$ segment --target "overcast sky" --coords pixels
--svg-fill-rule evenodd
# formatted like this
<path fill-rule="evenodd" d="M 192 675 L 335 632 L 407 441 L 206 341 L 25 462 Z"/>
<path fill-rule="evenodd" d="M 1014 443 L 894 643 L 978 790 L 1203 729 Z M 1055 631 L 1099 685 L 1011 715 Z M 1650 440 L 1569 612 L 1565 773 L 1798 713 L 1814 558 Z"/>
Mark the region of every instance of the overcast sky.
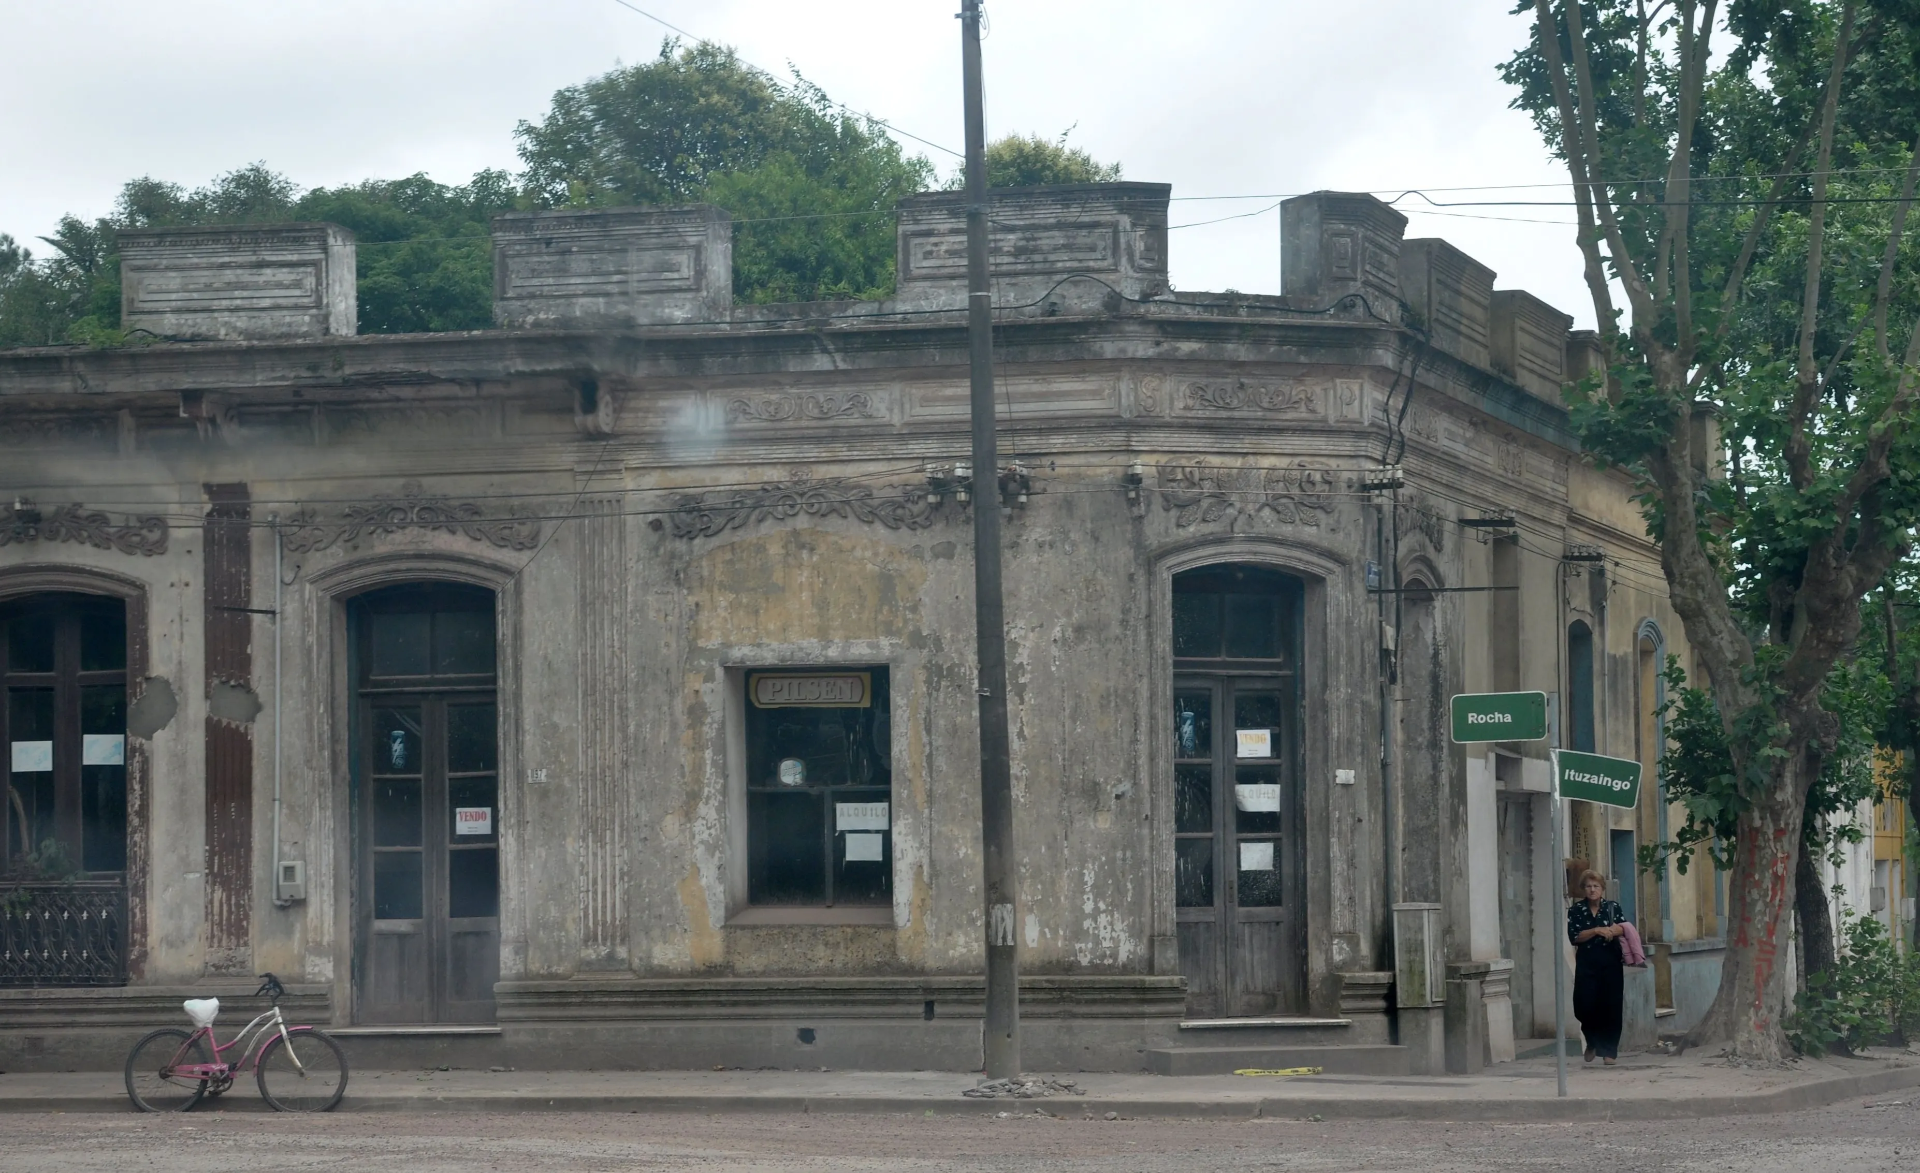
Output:
<path fill-rule="evenodd" d="M 610 0 L 345 0 L 297 5 L 246 0 L 12 0 L 0 5 L 0 231 L 32 244 L 64 214 L 105 215 L 122 181 L 145 174 L 190 186 L 258 160 L 310 187 L 424 172 L 443 182 L 462 182 L 481 167 L 518 168 L 512 133 L 517 120 L 541 118 L 555 89 L 656 54 L 666 28 Z M 1439 199 L 1564 199 L 1564 189 L 1442 194 L 1433 189 L 1566 182 L 1493 70 L 1525 37 L 1506 0 L 1019 0 L 989 0 L 985 64 L 989 133 L 1060 134 L 1136 179 L 1173 184 L 1172 240 L 1172 281 L 1185 290 L 1278 291 L 1277 196 L 1325 188 L 1386 192 L 1422 187 Z M 962 144 L 957 0 L 633 0 L 635 5 L 780 74 L 791 64 L 840 101 L 951 149 Z M 1567 207 L 1458 207 L 1437 215 L 1410 198 L 1408 236 L 1444 236 L 1497 271 L 1498 287 L 1529 289 L 1591 325 Z M 954 157 L 907 140 L 948 174 Z"/>

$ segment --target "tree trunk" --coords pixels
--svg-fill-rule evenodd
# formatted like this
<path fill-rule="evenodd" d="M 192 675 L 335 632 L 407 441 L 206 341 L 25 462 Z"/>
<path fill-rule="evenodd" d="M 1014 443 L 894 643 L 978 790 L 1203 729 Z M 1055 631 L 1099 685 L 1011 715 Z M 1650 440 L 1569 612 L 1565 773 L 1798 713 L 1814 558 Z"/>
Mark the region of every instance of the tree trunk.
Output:
<path fill-rule="evenodd" d="M 1728 1058 L 1771 1065 L 1785 1061 L 1791 1054 L 1784 1032 L 1784 1020 L 1790 1005 L 1785 951 L 1794 907 L 1794 876 L 1802 841 L 1801 828 L 1811 759 L 1802 746 L 1792 746 L 1756 802 L 1737 822 L 1734 866 L 1730 877 L 1727 943 L 1719 991 L 1706 1016 L 1691 1035 L 1694 1045 L 1725 1041 Z"/>
<path fill-rule="evenodd" d="M 1797 914 L 1802 983 L 1816 975 L 1829 969 L 1836 963 L 1836 941 L 1827 892 L 1819 871 L 1815 836 L 1803 834 L 1795 874 L 1795 909 Z"/>

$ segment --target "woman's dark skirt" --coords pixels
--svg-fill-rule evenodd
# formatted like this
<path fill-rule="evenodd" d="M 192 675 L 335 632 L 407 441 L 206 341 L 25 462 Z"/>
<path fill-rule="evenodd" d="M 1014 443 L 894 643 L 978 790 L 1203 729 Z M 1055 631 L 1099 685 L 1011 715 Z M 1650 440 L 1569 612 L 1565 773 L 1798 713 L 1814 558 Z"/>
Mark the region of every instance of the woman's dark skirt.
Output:
<path fill-rule="evenodd" d="M 1580 1023 L 1586 1045 L 1601 1057 L 1616 1058 L 1622 1030 L 1624 967 L 1619 948 L 1616 942 L 1607 942 L 1594 947 L 1580 947 L 1577 952 L 1573 999 L 1574 1012 Z"/>

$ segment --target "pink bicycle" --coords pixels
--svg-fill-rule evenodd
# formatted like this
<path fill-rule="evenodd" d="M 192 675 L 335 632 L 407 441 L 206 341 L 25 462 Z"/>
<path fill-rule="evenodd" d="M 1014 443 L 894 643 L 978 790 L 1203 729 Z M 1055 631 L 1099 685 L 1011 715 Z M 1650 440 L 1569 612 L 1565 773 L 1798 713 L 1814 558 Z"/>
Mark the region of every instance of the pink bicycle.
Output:
<path fill-rule="evenodd" d="M 162 1028 L 148 1034 L 132 1047 L 125 1068 L 126 1089 L 135 1107 L 146 1112 L 187 1111 L 208 1096 L 219 1096 L 231 1087 L 234 1075 L 252 1063 L 260 1096 L 276 1111 L 327 1112 L 342 1102 L 348 1079 L 347 1062 L 337 1042 L 311 1026 L 287 1026 L 277 1004 L 286 991 L 278 979 L 269 972 L 254 996 L 268 996 L 272 1004 L 223 1046 L 213 1035 L 213 1021 L 219 1010 L 218 999 L 189 999 L 183 1004 L 196 1029 Z M 220 1054 L 240 1047 L 239 1063 L 220 1062 Z"/>

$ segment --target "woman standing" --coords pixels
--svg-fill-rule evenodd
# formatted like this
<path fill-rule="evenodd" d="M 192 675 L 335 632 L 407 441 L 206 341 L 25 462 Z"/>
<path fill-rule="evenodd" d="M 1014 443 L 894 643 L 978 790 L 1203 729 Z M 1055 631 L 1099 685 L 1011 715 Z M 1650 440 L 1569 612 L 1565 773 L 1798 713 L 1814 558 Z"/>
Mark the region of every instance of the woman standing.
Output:
<path fill-rule="evenodd" d="M 1599 1054 L 1607 1066 L 1615 1065 L 1622 1028 L 1624 975 L 1619 942 L 1626 919 L 1620 903 L 1604 898 L 1605 881 L 1596 871 L 1588 870 L 1581 877 L 1580 885 L 1584 898 L 1573 903 L 1567 914 L 1568 939 L 1577 948 L 1573 1004 L 1586 1044 L 1583 1059 L 1589 1063 Z"/>

